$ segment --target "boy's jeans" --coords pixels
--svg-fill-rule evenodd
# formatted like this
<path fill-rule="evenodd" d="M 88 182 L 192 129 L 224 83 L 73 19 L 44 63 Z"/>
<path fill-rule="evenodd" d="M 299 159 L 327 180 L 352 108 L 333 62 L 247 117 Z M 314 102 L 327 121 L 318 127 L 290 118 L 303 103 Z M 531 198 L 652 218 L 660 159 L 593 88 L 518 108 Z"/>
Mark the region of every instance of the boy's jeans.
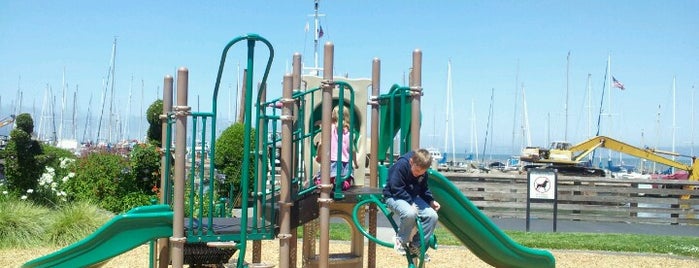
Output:
<path fill-rule="evenodd" d="M 386 200 L 387 207 L 400 217 L 399 225 L 399 229 L 396 235 L 400 238 L 403 243 L 406 243 L 410 241 L 415 245 L 421 245 L 419 236 L 414 236 L 413 230 L 416 230 L 416 218 L 419 217 L 423 228 L 425 241 L 428 241 L 432 235 L 438 221 L 438 216 L 436 211 L 432 208 L 422 199 L 422 198 L 415 196 L 417 197 L 413 197 L 414 204 L 412 205 L 405 200 L 390 198 Z"/>

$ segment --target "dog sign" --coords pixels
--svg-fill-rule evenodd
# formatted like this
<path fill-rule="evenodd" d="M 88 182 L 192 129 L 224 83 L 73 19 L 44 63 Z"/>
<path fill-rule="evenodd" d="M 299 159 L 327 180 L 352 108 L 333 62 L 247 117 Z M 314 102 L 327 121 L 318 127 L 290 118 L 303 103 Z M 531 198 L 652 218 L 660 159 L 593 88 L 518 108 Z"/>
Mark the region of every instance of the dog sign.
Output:
<path fill-rule="evenodd" d="M 528 185 L 527 190 L 526 221 L 526 231 L 530 231 L 531 203 L 553 203 L 553 232 L 556 232 L 557 226 L 557 174 L 556 170 L 550 169 L 529 169 L 527 176 L 527 181 Z"/>
<path fill-rule="evenodd" d="M 531 170 L 528 175 L 529 191 L 528 189 L 530 199 L 537 199 L 552 200 L 555 198 L 556 188 L 556 176 L 554 172 L 550 171 L 539 171 Z"/>

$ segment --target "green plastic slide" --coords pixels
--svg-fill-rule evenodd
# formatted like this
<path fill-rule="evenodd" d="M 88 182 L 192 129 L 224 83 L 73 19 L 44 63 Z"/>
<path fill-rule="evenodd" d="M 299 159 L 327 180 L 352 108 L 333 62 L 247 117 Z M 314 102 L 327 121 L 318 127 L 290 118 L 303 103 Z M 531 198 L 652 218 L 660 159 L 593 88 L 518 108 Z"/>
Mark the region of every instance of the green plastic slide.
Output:
<path fill-rule="evenodd" d="M 123 253 L 154 239 L 172 236 L 173 213 L 168 205 L 154 205 L 134 208 L 126 213 L 116 216 L 86 238 L 60 250 L 25 263 L 22 267 L 85 267 L 100 263 Z"/>
<path fill-rule="evenodd" d="M 521 245 L 514 241 L 501 230 L 484 214 L 452 183 L 440 173 L 430 170 L 428 183 L 436 201 L 440 202 L 441 208 L 438 212 L 440 224 L 449 230 L 480 259 L 495 267 L 529 267 L 536 268 L 555 267 L 555 259 L 551 253 L 544 250 L 529 248 Z"/>

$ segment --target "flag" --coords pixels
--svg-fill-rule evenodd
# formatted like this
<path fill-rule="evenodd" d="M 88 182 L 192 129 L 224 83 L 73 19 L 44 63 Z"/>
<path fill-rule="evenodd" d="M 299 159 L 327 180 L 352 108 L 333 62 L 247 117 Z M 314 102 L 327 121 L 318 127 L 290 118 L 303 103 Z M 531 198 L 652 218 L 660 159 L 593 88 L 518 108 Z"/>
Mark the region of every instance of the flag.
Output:
<path fill-rule="evenodd" d="M 322 38 L 324 34 L 324 32 L 322 26 L 319 26 L 318 34 L 318 38 Z"/>
<path fill-rule="evenodd" d="M 613 86 L 622 90 L 626 89 L 625 88 L 623 83 L 622 83 L 614 77 L 612 75 L 613 82 Z"/>
<path fill-rule="evenodd" d="M 306 33 L 309 32 L 310 26 L 308 21 L 307 20 L 305 27 L 305 29 L 304 29 Z"/>

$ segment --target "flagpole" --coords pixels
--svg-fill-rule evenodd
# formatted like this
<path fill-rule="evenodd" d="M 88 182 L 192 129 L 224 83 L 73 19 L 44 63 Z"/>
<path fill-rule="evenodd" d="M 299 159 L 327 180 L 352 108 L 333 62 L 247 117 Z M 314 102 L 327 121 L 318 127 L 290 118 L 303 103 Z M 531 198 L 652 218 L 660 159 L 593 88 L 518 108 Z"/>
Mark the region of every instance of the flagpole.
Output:
<path fill-rule="evenodd" d="M 319 0 L 314 0 L 314 13 L 308 16 L 313 16 L 314 24 L 314 38 L 313 67 L 304 67 L 304 69 L 309 70 L 311 75 L 315 75 L 318 76 L 320 71 L 319 64 L 319 55 L 318 51 L 319 45 L 319 39 L 323 37 L 322 27 L 319 22 L 319 18 L 325 15 L 319 13 Z M 308 31 L 309 26 L 307 21 L 305 30 Z"/>
<path fill-rule="evenodd" d="M 314 70 L 318 71 L 318 50 L 319 32 L 318 34 L 319 27 L 318 12 L 319 4 L 319 0 L 315 0 L 314 5 Z"/>

